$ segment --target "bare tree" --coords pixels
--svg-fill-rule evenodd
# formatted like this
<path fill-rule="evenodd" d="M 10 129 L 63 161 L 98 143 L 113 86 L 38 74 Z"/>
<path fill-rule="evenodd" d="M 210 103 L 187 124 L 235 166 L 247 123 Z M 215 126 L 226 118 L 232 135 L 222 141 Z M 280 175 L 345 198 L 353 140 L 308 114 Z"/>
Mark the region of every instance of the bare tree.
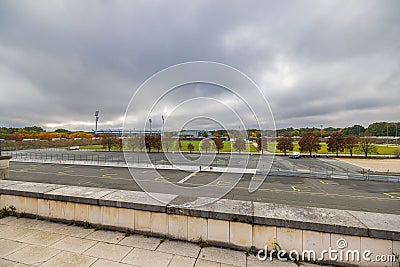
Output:
<path fill-rule="evenodd" d="M 135 141 L 134 137 L 127 137 L 123 139 L 124 146 L 130 148 L 128 149 L 132 149 L 133 152 L 135 148 Z"/>
<path fill-rule="evenodd" d="M 145 136 L 143 134 L 139 134 L 134 137 L 135 148 L 136 147 L 141 151 L 146 148 L 145 140 Z"/>
<path fill-rule="evenodd" d="M 245 140 L 241 138 L 237 138 L 233 144 L 233 148 L 238 151 L 239 151 L 239 155 L 241 152 L 242 151 L 246 149 L 246 144 Z"/>
<path fill-rule="evenodd" d="M 306 132 L 304 133 L 303 133 L 301 138 L 299 141 L 300 152 L 301 151 L 305 151 L 309 152 L 310 157 L 311 156 L 313 151 L 317 152 L 321 147 L 320 143 L 319 142 L 319 136 L 312 132 Z"/>
<path fill-rule="evenodd" d="M 354 135 L 348 135 L 350 136 L 345 136 L 345 148 L 349 150 L 351 156 L 353 156 L 353 151 L 354 149 L 357 145 L 359 141 L 359 138 Z"/>
<path fill-rule="evenodd" d="M 181 147 L 182 149 L 182 145 L 179 137 L 175 142 L 175 147 L 176 151 L 180 151 Z"/>
<path fill-rule="evenodd" d="M 368 157 L 368 154 L 372 153 L 376 151 L 376 148 L 374 144 L 373 143 L 373 139 L 369 136 L 364 136 L 359 139 L 359 143 L 358 148 L 360 151 L 364 153 L 365 157 Z"/>
<path fill-rule="evenodd" d="M 202 140 L 200 144 L 200 148 L 201 150 L 205 150 L 206 153 L 208 153 L 208 149 L 209 149 L 211 145 L 210 143 L 210 139 L 206 138 Z"/>
<path fill-rule="evenodd" d="M 338 156 L 339 151 L 342 152 L 344 151 L 346 143 L 343 134 L 340 132 L 333 132 L 330 136 L 327 142 L 328 146 L 328 151 L 332 152 L 336 152 L 336 156 Z"/>
<path fill-rule="evenodd" d="M 292 140 L 292 139 L 289 133 L 288 133 L 283 136 L 281 136 L 278 140 L 277 149 L 278 149 L 283 152 L 286 157 L 286 152 L 288 151 L 292 151 L 294 147 Z"/>
<path fill-rule="evenodd" d="M 171 147 L 173 143 L 173 141 L 172 137 L 164 136 L 161 139 L 162 143 L 162 147 L 163 151 L 169 152 L 169 150 Z"/>

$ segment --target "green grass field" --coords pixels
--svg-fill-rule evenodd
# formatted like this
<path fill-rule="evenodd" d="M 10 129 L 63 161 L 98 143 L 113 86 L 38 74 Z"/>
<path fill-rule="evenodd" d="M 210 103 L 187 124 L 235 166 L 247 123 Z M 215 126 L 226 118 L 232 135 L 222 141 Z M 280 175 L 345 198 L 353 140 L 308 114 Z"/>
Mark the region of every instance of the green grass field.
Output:
<path fill-rule="evenodd" d="M 194 151 L 199 151 L 199 147 L 200 141 L 183 141 L 181 142 L 182 146 L 181 151 L 189 151 L 187 148 L 188 144 L 191 143 L 192 143 L 194 147 Z M 224 146 L 222 150 L 219 151 L 221 152 L 239 152 L 232 148 L 232 142 L 228 141 L 226 142 L 224 142 Z M 257 152 L 257 149 L 251 144 L 246 144 L 246 150 L 241 152 Z"/>
<path fill-rule="evenodd" d="M 400 146 L 393 146 L 379 145 L 375 145 L 375 152 L 371 153 L 371 155 L 394 155 L 396 150 L 400 151 Z M 181 151 L 189 151 L 187 148 L 188 144 L 191 143 L 193 144 L 194 148 L 193 152 L 199 152 L 199 147 L 200 141 L 181 141 L 182 146 Z M 228 142 L 224 142 L 224 147 L 220 152 L 238 152 L 232 148 L 232 142 L 226 141 Z M 327 143 L 321 143 L 321 148 L 317 153 L 324 154 L 335 154 L 335 152 L 327 152 Z M 105 150 L 102 145 L 92 145 L 88 146 L 81 146 L 80 149 L 86 149 Z M 276 148 L 276 143 L 271 141 L 268 145 L 268 151 L 273 152 L 282 152 Z M 246 151 L 241 152 L 257 152 L 257 150 L 253 144 L 246 144 Z M 294 142 L 294 151 L 300 152 L 299 147 L 297 142 Z M 363 154 L 356 147 L 352 154 Z M 339 154 L 349 154 L 348 149 L 343 152 L 339 152 Z M 113 146 L 112 151 L 119 151 L 119 148 Z"/>
<path fill-rule="evenodd" d="M 394 155 L 395 151 L 398 150 L 400 151 L 400 146 L 396 147 L 395 146 L 391 146 L 387 147 L 386 145 L 375 145 L 375 152 L 371 153 L 371 155 Z M 327 147 L 327 143 L 321 143 L 321 148 L 318 152 L 318 153 L 323 154 L 336 154 L 336 152 L 329 152 Z M 268 150 L 271 152 L 281 152 L 280 150 L 276 149 L 276 142 L 272 142 L 268 144 Z M 294 142 L 294 151 L 300 152 L 299 146 L 297 142 Z M 356 147 L 353 152 L 353 154 L 363 154 L 363 152 L 361 151 Z M 342 152 L 339 152 L 339 154 L 349 154 L 349 150 L 346 150 Z"/>

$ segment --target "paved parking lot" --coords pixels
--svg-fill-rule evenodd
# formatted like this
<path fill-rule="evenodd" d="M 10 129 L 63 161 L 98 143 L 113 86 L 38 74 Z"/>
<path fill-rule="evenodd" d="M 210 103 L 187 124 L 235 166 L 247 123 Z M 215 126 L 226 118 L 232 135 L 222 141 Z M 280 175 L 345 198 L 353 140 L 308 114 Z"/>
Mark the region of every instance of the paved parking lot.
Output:
<path fill-rule="evenodd" d="M 182 154 L 178 153 L 158 153 L 130 152 L 124 155 L 122 152 L 105 152 L 78 150 L 79 151 L 37 149 L 12 152 L 7 152 L 12 154 L 14 159 L 27 159 L 57 161 L 88 161 L 102 163 L 125 163 L 125 157 L 129 164 L 149 163 L 161 165 L 167 165 L 171 162 L 175 165 L 189 165 L 204 166 L 211 165 L 215 167 L 222 167 L 227 166 L 254 169 L 258 168 L 262 169 L 271 167 L 274 170 L 283 170 L 303 172 L 308 171 L 319 172 L 348 173 L 358 173 L 362 171 L 362 168 L 348 163 L 329 158 L 309 158 L 291 159 L 287 156 L 261 156 L 257 154 L 250 155 L 244 154 L 225 154 L 211 155 L 213 154 L 203 155 L 200 159 L 200 154 L 196 153 L 191 154 L 187 153 Z"/>
<path fill-rule="evenodd" d="M 263 178 L 262 176 L 245 174 L 233 188 L 224 198 L 286 204 L 293 205 L 355 210 L 385 213 L 400 214 L 400 184 L 388 182 L 362 181 L 339 179 L 325 179 L 273 176 L 268 176 L 256 192 L 249 193 L 248 187 L 251 180 Z M 115 167 L 47 164 L 10 162 L 10 179 L 14 180 L 73 185 L 131 190 L 142 190 L 132 178 L 127 168 Z M 226 180 L 215 182 L 219 175 L 218 173 L 202 172 L 193 173 L 184 171 L 141 169 L 133 169 L 134 178 L 146 184 L 151 184 L 152 192 L 171 193 L 175 194 L 180 192 L 172 191 L 168 186 L 169 182 L 176 184 L 183 179 L 191 175 L 185 182 L 178 185 L 195 187 L 210 183 L 212 190 L 208 191 L 206 196 L 211 197 L 215 196 L 225 187 L 233 187 L 233 174 L 225 174 Z M 189 199 L 195 196 L 182 193 L 180 197 Z"/>

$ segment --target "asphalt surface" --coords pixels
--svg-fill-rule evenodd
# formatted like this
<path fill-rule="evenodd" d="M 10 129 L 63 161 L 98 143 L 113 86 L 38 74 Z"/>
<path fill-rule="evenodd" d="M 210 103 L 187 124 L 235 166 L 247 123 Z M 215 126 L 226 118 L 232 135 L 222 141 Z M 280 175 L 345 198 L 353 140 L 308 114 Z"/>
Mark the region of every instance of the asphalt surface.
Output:
<path fill-rule="evenodd" d="M 216 196 L 222 191 L 233 186 L 232 190 L 224 196 L 224 198 L 286 204 L 298 206 L 306 206 L 376 212 L 383 213 L 400 214 L 400 183 L 349 180 L 341 179 L 325 179 L 273 176 L 268 176 L 257 191 L 250 193 L 248 189 L 250 181 L 264 178 L 259 175 L 243 175 L 235 186 L 235 174 L 224 173 L 224 178 L 218 181 L 219 173 L 203 172 L 192 173 L 183 171 L 143 169 L 131 169 L 134 179 L 127 168 L 115 167 L 88 166 L 10 162 L 10 180 L 48 183 L 72 185 L 142 191 L 135 180 L 152 188 L 152 192 L 167 193 L 175 193 L 189 200 L 196 196 L 192 194 L 185 194 L 184 190 L 176 190 L 168 186 L 172 183 L 176 185 L 180 181 L 185 181 L 178 186 L 185 187 L 198 187 L 205 184 L 209 184 L 210 188 L 206 193 L 201 192 L 202 196 L 212 197 Z"/>
<path fill-rule="evenodd" d="M 125 163 L 126 161 L 131 164 L 140 163 L 148 163 L 162 165 L 167 165 L 171 162 L 175 165 L 187 165 L 223 167 L 228 166 L 241 168 L 258 169 L 263 169 L 282 170 L 299 172 L 310 171 L 315 172 L 348 173 L 360 173 L 362 169 L 356 166 L 330 158 L 309 158 L 291 159 L 287 156 L 261 156 L 255 153 L 253 155 L 241 154 L 205 154 L 201 155 L 198 153 L 161 153 L 129 152 L 125 154 L 116 151 L 108 152 L 81 150 L 71 151 L 64 149 L 32 149 L 30 150 L 23 150 L 10 152 L 14 159 L 61 161 L 85 161 L 103 163 Z"/>

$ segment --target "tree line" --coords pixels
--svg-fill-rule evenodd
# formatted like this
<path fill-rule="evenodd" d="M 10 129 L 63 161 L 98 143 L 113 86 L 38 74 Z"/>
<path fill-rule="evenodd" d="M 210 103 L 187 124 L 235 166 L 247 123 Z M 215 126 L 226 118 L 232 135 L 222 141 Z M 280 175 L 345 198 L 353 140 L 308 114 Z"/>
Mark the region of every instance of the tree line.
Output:
<path fill-rule="evenodd" d="M 369 154 L 375 152 L 375 147 L 372 138 L 367 136 L 362 137 L 358 137 L 355 135 L 345 135 L 341 132 L 332 132 L 327 141 L 327 150 L 330 152 L 335 152 L 338 157 L 339 152 L 343 152 L 346 148 L 349 152 L 352 157 L 355 149 L 357 149 L 363 153 L 366 158 Z M 318 152 L 319 149 L 321 149 L 320 137 L 314 132 L 304 132 L 298 142 L 300 151 L 309 153 L 310 156 L 312 156 L 312 152 Z M 284 135 L 278 138 L 277 148 L 285 154 L 289 151 L 293 151 L 294 147 L 292 138 L 289 133 Z"/>

